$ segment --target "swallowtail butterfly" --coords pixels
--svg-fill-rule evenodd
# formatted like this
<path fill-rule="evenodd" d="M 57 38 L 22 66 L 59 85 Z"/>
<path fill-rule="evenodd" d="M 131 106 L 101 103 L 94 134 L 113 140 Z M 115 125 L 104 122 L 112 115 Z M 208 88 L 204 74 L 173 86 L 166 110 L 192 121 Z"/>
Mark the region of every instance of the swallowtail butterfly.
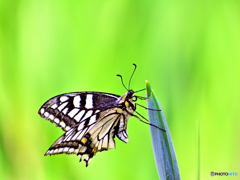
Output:
<path fill-rule="evenodd" d="M 87 167 L 90 161 L 96 153 L 110 149 L 115 147 L 115 143 L 114 139 L 116 135 L 121 141 L 127 143 L 128 141 L 127 126 L 128 120 L 131 116 L 135 116 L 141 121 L 142 121 L 138 116 L 134 115 L 136 108 L 136 104 L 135 102 L 139 96 L 136 96 L 134 91 L 129 89 L 131 79 L 137 66 L 134 64 L 135 68 L 130 79 L 128 89 L 127 89 L 122 80 L 123 85 L 127 90 L 127 92 L 121 96 L 113 94 L 97 92 L 79 92 L 63 94 L 53 97 L 43 104 L 39 111 L 39 115 L 60 127 L 65 133 L 55 141 L 45 154 L 46 155 L 52 155 L 65 153 L 68 154 L 75 154 L 80 155 L 80 162 L 83 157 Z M 139 91 L 145 90 L 143 89 Z"/>

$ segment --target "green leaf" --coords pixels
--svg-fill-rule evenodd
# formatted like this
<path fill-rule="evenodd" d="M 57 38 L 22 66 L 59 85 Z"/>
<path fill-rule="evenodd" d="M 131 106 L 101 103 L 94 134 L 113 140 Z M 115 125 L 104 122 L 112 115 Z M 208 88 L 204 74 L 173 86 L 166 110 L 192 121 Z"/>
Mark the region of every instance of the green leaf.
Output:
<path fill-rule="evenodd" d="M 178 167 L 176 156 L 173 145 L 170 133 L 165 116 L 162 109 L 160 104 L 157 99 L 148 81 L 145 81 L 146 85 L 147 97 L 148 98 L 147 102 L 149 121 L 149 123 L 154 125 L 165 130 L 166 130 L 166 132 L 157 128 L 153 126 L 150 126 L 151 135 L 153 148 L 155 159 L 156 164 L 160 180 L 180 180 L 179 168 Z M 162 111 L 155 111 L 150 109 L 160 110 Z"/>

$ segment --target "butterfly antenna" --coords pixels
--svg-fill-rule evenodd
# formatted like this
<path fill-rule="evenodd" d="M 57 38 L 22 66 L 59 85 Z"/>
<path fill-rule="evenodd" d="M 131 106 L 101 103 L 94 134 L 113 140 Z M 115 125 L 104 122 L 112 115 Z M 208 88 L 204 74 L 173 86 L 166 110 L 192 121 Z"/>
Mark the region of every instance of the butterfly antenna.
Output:
<path fill-rule="evenodd" d="M 133 63 L 133 64 L 135 67 L 133 72 L 131 76 L 129 81 L 128 90 L 130 89 L 130 83 L 133 75 L 136 69 L 137 65 Z"/>
<path fill-rule="evenodd" d="M 121 79 L 122 84 L 127 91 L 128 91 L 128 90 L 125 85 L 124 85 L 122 76 L 118 74 L 116 75 L 119 76 Z"/>

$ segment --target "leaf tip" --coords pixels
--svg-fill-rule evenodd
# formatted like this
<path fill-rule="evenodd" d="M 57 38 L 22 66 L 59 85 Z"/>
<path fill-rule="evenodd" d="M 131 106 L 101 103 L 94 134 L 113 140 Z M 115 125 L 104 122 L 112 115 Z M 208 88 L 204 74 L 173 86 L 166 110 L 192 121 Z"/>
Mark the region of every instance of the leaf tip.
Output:
<path fill-rule="evenodd" d="M 150 85 L 148 81 L 146 80 L 145 79 L 146 91 L 148 100 L 149 99 L 152 93 L 152 90 Z"/>

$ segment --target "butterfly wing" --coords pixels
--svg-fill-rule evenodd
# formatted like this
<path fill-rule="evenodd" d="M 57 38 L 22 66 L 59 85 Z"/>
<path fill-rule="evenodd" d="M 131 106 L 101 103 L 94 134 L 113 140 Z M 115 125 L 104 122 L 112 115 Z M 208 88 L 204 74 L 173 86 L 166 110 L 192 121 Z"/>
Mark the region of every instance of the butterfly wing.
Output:
<path fill-rule="evenodd" d="M 56 126 L 61 127 L 65 132 L 70 130 L 73 126 L 74 127 L 81 122 L 84 121 L 90 117 L 92 121 L 98 119 L 101 114 L 104 110 L 108 109 L 117 105 L 117 101 L 120 96 L 112 94 L 107 93 L 93 92 L 78 92 L 76 93 L 69 93 L 56 96 L 52 98 L 43 104 L 39 111 L 39 115 L 45 119 L 49 120 L 51 122 L 56 124 Z"/>
<path fill-rule="evenodd" d="M 48 150 L 45 155 L 52 155 L 65 153 L 68 154 L 75 154 L 80 155 L 80 161 L 84 155 L 84 160 L 86 163 L 86 168 L 92 158 L 97 152 L 107 150 L 115 147 L 115 143 L 114 138 L 116 134 L 121 140 L 126 142 L 128 141 L 126 129 L 125 130 L 126 125 L 124 123 L 126 119 L 121 109 L 117 108 L 113 108 L 113 109 L 103 112 L 104 115 L 95 121 L 95 123 L 90 124 L 90 123 L 84 126 L 80 124 L 72 128 L 59 138 Z"/>

